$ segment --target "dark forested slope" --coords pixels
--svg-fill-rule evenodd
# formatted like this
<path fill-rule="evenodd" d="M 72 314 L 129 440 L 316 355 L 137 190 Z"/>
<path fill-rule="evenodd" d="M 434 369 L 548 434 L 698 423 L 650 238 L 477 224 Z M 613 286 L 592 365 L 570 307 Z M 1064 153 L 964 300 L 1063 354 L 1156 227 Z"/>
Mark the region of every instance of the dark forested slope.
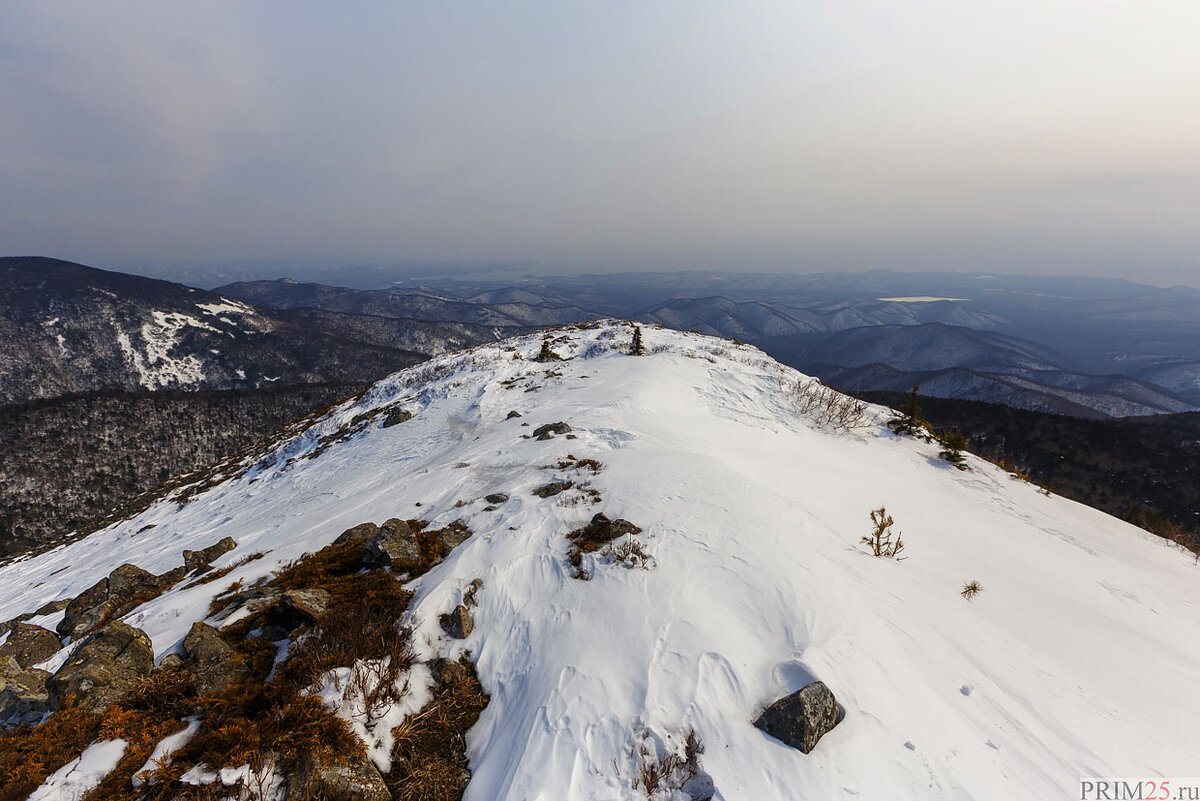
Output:
<path fill-rule="evenodd" d="M 87 526 L 107 511 L 173 477 L 212 464 L 276 432 L 288 422 L 351 395 L 364 387 L 358 384 L 325 384 L 250 390 L 208 391 L 102 392 L 0 407 L 0 557 L 22 552 Z"/>

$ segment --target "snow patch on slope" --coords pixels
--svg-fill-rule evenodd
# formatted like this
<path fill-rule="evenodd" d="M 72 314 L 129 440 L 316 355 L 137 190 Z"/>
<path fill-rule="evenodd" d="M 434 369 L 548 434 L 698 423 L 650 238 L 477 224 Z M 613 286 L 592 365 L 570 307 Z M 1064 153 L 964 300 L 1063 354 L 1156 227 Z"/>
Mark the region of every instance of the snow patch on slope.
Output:
<path fill-rule="evenodd" d="M 28 801 L 78 801 L 99 784 L 107 774 L 113 770 L 124 754 L 127 745 L 126 741 L 118 739 L 91 744 L 78 758 L 66 764 L 52 775 L 28 797 Z"/>
<path fill-rule="evenodd" d="M 222 333 L 217 329 L 192 316 L 176 312 L 152 311 L 153 322 L 144 323 L 140 331 L 144 354 L 135 347 L 127 334 L 118 327 L 117 334 L 118 344 L 126 358 L 138 373 L 140 384 L 149 390 L 198 384 L 205 377 L 201 360 L 193 354 L 177 357 L 170 356 L 171 350 L 178 344 L 180 332 L 185 328 L 192 327 L 217 333 Z"/>

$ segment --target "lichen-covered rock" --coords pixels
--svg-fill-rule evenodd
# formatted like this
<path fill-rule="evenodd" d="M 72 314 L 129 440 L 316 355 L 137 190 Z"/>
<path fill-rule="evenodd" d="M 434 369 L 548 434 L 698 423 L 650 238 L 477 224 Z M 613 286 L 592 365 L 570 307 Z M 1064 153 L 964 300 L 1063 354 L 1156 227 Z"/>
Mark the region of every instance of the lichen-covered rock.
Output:
<path fill-rule="evenodd" d="M 6 663 L 12 659 L 20 669 L 27 669 L 51 657 L 61 649 L 61 643 L 56 634 L 42 627 L 24 623 L 17 623 L 6 641 L 0 647 L 0 663 Z"/>
<path fill-rule="evenodd" d="M 328 611 L 331 604 L 330 592 L 317 588 L 298 590 L 288 590 L 284 592 L 279 605 L 285 611 L 305 618 L 305 622 L 314 623 Z"/>
<path fill-rule="evenodd" d="M 570 533 L 567 537 L 580 544 L 599 545 L 623 536 L 631 536 L 641 533 L 642 529 L 629 521 L 619 518 L 612 520 L 602 513 L 597 513 L 587 525 Z"/>
<path fill-rule="evenodd" d="M 183 555 L 185 571 L 189 573 L 202 568 L 206 569 L 220 556 L 236 548 L 236 543 L 232 537 L 226 537 L 216 543 L 197 551 L 187 550 L 183 551 Z"/>
<path fill-rule="evenodd" d="M 391 795 L 380 773 L 370 761 L 364 757 L 355 755 L 349 758 L 348 764 L 325 767 L 316 770 L 304 788 L 294 794 L 289 787 L 288 798 L 317 798 L 342 799 L 346 801 L 390 801 Z"/>
<path fill-rule="evenodd" d="M 420 561 L 420 554 L 415 534 L 407 521 L 395 518 L 386 521 L 380 528 L 379 532 L 366 541 L 364 560 L 367 564 L 391 567 L 398 570 L 407 570 L 417 565 Z"/>
<path fill-rule="evenodd" d="M 456 639 L 465 639 L 473 629 L 473 621 L 467 606 L 459 604 L 452 612 L 440 616 L 440 622 L 443 629 L 448 635 Z"/>
<path fill-rule="evenodd" d="M 379 532 L 379 526 L 371 522 L 367 522 L 355 526 L 343 532 L 334 542 L 334 544 L 342 544 L 348 542 L 364 542 Z"/>
<path fill-rule="evenodd" d="M 471 532 L 462 521 L 457 520 L 436 531 L 437 536 L 447 550 L 452 550 L 462 544 L 471 536 Z"/>
<path fill-rule="evenodd" d="M 58 710 L 65 698 L 74 697 L 83 708 L 96 713 L 102 712 L 129 692 L 139 679 L 151 672 L 154 666 L 152 645 L 148 636 L 141 630 L 117 621 L 110 623 L 84 640 L 61 668 L 46 681 L 51 710 Z"/>
<path fill-rule="evenodd" d="M 755 726 L 789 746 L 809 754 L 824 735 L 835 727 L 844 718 L 844 711 L 837 702 L 831 690 L 821 681 L 814 681 L 798 691 L 771 704 L 755 722 Z"/>
<path fill-rule="evenodd" d="M 564 422 L 561 421 L 544 425 L 537 428 L 532 432 L 532 438 L 539 440 L 547 440 L 552 438 L 554 434 L 564 434 L 568 433 L 572 430 L 569 425 Z"/>
<path fill-rule="evenodd" d="M 215 628 L 201 622 L 193 624 L 182 644 L 184 655 L 184 666 L 191 670 L 197 694 L 203 696 L 213 696 L 246 678 L 246 669 L 233 648 L 225 642 Z"/>
<path fill-rule="evenodd" d="M 560 494 L 573 486 L 573 482 L 567 481 L 559 481 L 557 482 L 551 482 L 540 486 L 531 491 L 533 495 L 543 498 L 548 498 Z"/>
<path fill-rule="evenodd" d="M 60 636 L 77 639 L 91 632 L 107 621 L 124 615 L 140 604 L 152 599 L 162 592 L 166 585 L 156 576 L 132 564 L 124 564 L 113 570 L 109 575 L 86 590 L 67 604 L 63 618 L 55 629 Z"/>
<path fill-rule="evenodd" d="M 500 493 L 493 493 L 485 496 L 484 500 L 490 504 L 498 504 L 506 502 L 509 498 L 508 494 Z"/>
<path fill-rule="evenodd" d="M 0 726 L 14 726 L 38 723 L 50 708 L 46 682 L 50 675 L 47 671 L 35 669 L 20 669 L 11 658 L 0 662 Z"/>
<path fill-rule="evenodd" d="M 382 425 L 384 429 L 407 421 L 413 419 L 413 414 L 406 410 L 397 408 L 389 410 L 384 419 Z"/>

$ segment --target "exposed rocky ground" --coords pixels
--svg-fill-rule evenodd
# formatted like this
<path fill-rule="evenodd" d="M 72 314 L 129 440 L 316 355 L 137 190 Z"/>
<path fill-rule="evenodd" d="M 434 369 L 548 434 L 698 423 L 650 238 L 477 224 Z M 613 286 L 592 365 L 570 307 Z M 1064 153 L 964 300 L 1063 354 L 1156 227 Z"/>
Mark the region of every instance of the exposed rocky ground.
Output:
<path fill-rule="evenodd" d="M 131 564 L 122 565 L 61 608 L 56 633 L 24 620 L 44 620 L 34 609 L 0 627 L 0 714 L 0 801 L 18 800 L 84 758 L 89 737 L 117 744 L 102 780 L 89 789 L 88 800 L 192 798 L 198 785 L 252 799 L 299 798 L 387 801 L 394 799 L 458 799 L 469 781 L 464 736 L 488 702 L 469 659 L 419 658 L 413 653 L 412 631 L 398 625 L 413 594 L 401 584 L 429 570 L 471 535 L 461 524 L 433 530 L 424 521 L 391 519 L 380 526 L 368 522 L 347 530 L 331 545 L 295 561 L 247 589 L 236 585 L 214 598 L 206 622 L 195 622 L 176 651 L 156 665 L 151 640 L 142 630 L 119 619 L 176 586 L 196 586 L 219 579 L 247 558 L 213 569 L 209 564 L 237 546 L 231 538 L 183 555 L 184 565 L 157 576 Z M 455 621 L 445 629 L 453 641 L 470 635 L 478 580 L 460 604 L 444 617 Z M 419 692 L 426 706 L 420 720 L 405 721 L 392 710 L 411 693 Z M 360 711 L 348 719 L 337 712 L 339 703 Z M 241 764 L 246 768 L 229 775 L 211 769 Z"/>

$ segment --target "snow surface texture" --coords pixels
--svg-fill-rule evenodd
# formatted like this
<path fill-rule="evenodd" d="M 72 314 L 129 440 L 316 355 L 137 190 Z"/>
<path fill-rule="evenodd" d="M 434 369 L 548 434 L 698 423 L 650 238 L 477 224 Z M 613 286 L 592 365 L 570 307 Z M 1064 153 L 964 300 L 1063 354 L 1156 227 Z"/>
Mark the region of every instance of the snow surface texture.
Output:
<path fill-rule="evenodd" d="M 127 745 L 126 741 L 118 739 L 91 744 L 77 759 L 73 760 L 50 776 L 46 781 L 29 796 L 28 801 L 78 801 L 101 782 L 106 775 L 117 765 L 123 755 Z"/>
<path fill-rule="evenodd" d="M 645 797 L 632 781 L 647 752 L 671 753 L 693 728 L 706 748 L 699 762 L 718 799 L 995 799 L 1076 797 L 1080 776 L 1190 775 L 1200 726 L 1200 567 L 1178 547 L 1088 507 L 1046 494 L 971 456 L 965 472 L 937 459 L 938 446 L 889 433 L 883 408 L 868 408 L 871 426 L 852 432 L 829 431 L 798 415 L 790 388 L 808 380 L 752 348 L 679 332 L 644 327 L 646 357 L 624 356 L 632 330 L 622 322 L 568 333 L 553 348 L 568 361 L 536 364 L 540 335 L 450 355 L 394 375 L 184 505 L 169 499 L 81 541 L 0 569 L 0 620 L 76 594 L 125 561 L 159 573 L 180 564 L 180 552 L 233 536 L 239 547 L 214 563 L 217 568 L 260 550 L 268 554 L 207 585 L 170 591 L 125 617 L 151 635 L 158 657 L 173 651 L 216 594 L 238 579 L 248 583 L 364 521 L 418 516 L 440 526 L 462 517 L 475 535 L 414 584 L 410 618 L 422 659 L 470 650 L 491 702 L 467 739 L 473 777 L 467 799 L 609 799 Z M 826 682 L 846 710 L 846 719 L 807 756 L 788 748 L 751 726 L 763 706 L 815 679 Z M 638 524 L 653 569 L 632 569 L 587 554 L 588 582 L 571 578 L 565 535 L 600 511 Z M 886 505 L 907 545 L 904 562 L 873 557 L 859 544 L 878 506 Z M 474 630 L 465 641 L 449 641 L 437 622 L 480 577 Z M 588 483 L 603 496 L 598 503 L 576 488 L 544 500 L 530 490 L 559 479 Z M 525 439 L 535 426 L 567 421 L 577 438 Z M 554 466 L 568 455 L 603 462 L 600 473 Z M 416 415 L 384 429 L 382 410 L 399 406 Z M 972 602 L 958 594 L 973 579 L 984 589 Z M 511 496 L 489 512 L 487 493 Z M 681 789 L 654 798 L 687 798 Z"/>

